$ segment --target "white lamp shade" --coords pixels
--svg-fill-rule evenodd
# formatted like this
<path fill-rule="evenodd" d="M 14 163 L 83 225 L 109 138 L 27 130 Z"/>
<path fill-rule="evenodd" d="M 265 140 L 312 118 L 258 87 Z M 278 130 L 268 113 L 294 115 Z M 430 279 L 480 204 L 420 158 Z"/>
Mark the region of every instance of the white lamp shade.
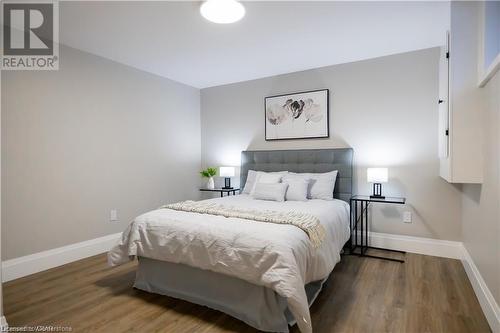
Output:
<path fill-rule="evenodd" d="M 388 169 L 386 168 L 368 168 L 367 171 L 367 181 L 370 183 L 384 183 L 388 181 Z"/>
<path fill-rule="evenodd" d="M 220 177 L 234 177 L 235 175 L 235 168 L 233 167 L 220 167 L 219 169 L 219 173 Z"/>

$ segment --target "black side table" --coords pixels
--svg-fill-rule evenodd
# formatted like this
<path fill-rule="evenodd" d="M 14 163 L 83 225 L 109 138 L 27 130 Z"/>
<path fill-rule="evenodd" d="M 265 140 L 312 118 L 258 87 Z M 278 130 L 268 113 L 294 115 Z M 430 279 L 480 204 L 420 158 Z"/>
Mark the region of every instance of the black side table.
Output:
<path fill-rule="evenodd" d="M 395 252 L 405 254 L 406 252 L 402 251 L 386 249 L 374 247 L 368 245 L 368 206 L 372 203 L 399 204 L 405 204 L 406 199 L 404 198 L 389 197 L 381 198 L 373 198 L 369 196 L 356 195 L 351 197 L 350 201 L 351 215 L 351 254 L 356 254 L 360 256 L 381 259 L 394 261 L 404 263 L 404 260 L 365 254 L 369 248 L 374 249 Z M 361 236 L 360 243 L 362 244 L 358 244 L 359 235 Z M 357 248 L 361 249 L 359 253 L 355 252 Z M 358 205 L 359 207 L 359 215 L 358 212 Z"/>
<path fill-rule="evenodd" d="M 231 195 L 231 193 L 234 195 L 236 195 L 236 191 L 237 191 L 241 190 L 238 188 L 233 188 L 229 189 L 219 188 L 212 189 L 204 188 L 200 188 L 200 191 L 205 192 L 220 192 L 220 196 L 223 197 L 225 192 L 227 195 L 227 196 Z"/>

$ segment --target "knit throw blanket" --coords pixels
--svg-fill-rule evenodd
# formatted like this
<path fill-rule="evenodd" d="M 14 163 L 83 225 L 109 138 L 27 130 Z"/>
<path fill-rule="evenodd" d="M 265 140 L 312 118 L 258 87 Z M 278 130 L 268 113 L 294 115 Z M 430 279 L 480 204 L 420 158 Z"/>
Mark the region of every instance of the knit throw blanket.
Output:
<path fill-rule="evenodd" d="M 160 207 L 174 210 L 221 216 L 228 218 L 238 218 L 248 220 L 271 223 L 282 224 L 287 224 L 295 226 L 303 230 L 307 235 L 315 248 L 320 246 L 325 237 L 325 229 L 320 223 L 319 219 L 313 215 L 305 213 L 292 211 L 282 212 L 267 210 L 257 210 L 245 209 L 208 202 L 200 201 L 198 202 L 189 200 Z"/>

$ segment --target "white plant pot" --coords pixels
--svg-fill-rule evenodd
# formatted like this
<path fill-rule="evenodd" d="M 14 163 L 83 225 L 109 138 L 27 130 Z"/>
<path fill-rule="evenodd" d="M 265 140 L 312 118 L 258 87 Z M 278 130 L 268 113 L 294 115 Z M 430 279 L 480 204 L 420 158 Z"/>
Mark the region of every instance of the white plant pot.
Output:
<path fill-rule="evenodd" d="M 207 189 L 213 189 L 215 188 L 214 179 L 213 177 L 209 177 L 209 178 L 207 182 Z"/>

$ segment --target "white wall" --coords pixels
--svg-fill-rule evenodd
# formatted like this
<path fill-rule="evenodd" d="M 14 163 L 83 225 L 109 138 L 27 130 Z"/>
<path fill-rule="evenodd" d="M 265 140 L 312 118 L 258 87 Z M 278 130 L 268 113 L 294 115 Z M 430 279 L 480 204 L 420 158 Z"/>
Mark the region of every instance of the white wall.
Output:
<path fill-rule="evenodd" d="M 60 46 L 60 71 L 7 71 L 2 73 L 2 254 L 4 260 L 26 255 L 122 231 L 135 216 L 168 202 L 196 197 L 199 178 L 197 173 L 200 167 L 200 123 L 199 90 L 179 83 L 67 47 Z M 119 222 L 109 223 L 109 215 L 112 208 L 118 209 Z"/>
<path fill-rule="evenodd" d="M 368 194 L 372 189 L 366 181 L 366 166 L 388 166 L 391 180 L 384 188 L 386 195 L 407 196 L 408 206 L 373 205 L 373 231 L 451 240 L 461 240 L 461 196 L 459 187 L 448 184 L 438 176 L 439 165 L 437 147 L 438 56 L 440 51 L 436 48 L 305 71 L 205 89 L 201 90 L 202 165 L 207 166 L 240 165 L 240 151 L 248 149 L 285 149 L 353 147 L 355 155 L 355 193 Z M 330 88 L 330 129 L 331 135 L 329 139 L 268 142 L 264 141 L 264 97 L 280 93 L 294 92 L 322 88 Z M 413 224 L 402 223 L 402 210 L 413 211 Z"/>

